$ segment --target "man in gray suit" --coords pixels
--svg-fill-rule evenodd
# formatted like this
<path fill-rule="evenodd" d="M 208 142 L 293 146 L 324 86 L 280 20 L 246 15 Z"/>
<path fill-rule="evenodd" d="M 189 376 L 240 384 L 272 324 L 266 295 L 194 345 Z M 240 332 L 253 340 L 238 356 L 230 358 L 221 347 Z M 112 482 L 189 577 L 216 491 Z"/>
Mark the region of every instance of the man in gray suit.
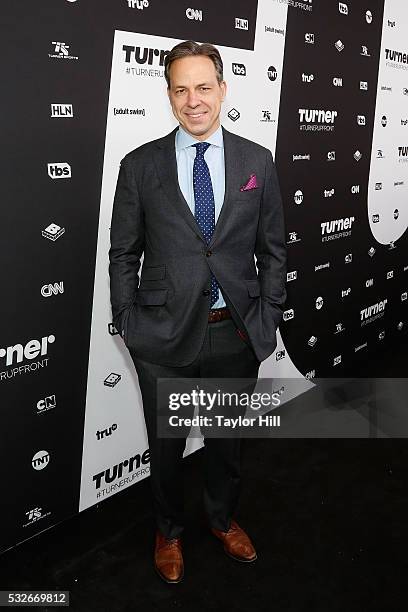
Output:
<path fill-rule="evenodd" d="M 146 143 L 127 154 L 121 161 L 112 214 L 109 270 L 113 321 L 131 354 L 139 379 L 151 457 L 151 483 L 157 525 L 154 564 L 160 576 L 169 583 L 179 582 L 183 576 L 182 542 L 183 516 L 182 458 L 185 445 L 184 438 L 162 438 L 157 435 L 157 378 L 257 378 L 259 366 L 276 348 L 276 331 L 281 320 L 286 294 L 286 253 L 283 210 L 278 180 L 271 152 L 262 146 L 230 132 L 220 125 L 219 115 L 226 92 L 221 56 L 215 46 L 187 41 L 176 45 L 165 58 L 165 74 L 171 108 L 180 125 L 163 137 Z M 220 539 L 227 554 L 240 561 L 250 562 L 256 560 L 256 552 L 250 539 L 234 518 L 240 487 L 240 439 L 205 438 L 204 450 L 205 481 L 204 504 L 212 533 Z M 139 282 L 139 271 L 142 253 L 144 258 Z"/>

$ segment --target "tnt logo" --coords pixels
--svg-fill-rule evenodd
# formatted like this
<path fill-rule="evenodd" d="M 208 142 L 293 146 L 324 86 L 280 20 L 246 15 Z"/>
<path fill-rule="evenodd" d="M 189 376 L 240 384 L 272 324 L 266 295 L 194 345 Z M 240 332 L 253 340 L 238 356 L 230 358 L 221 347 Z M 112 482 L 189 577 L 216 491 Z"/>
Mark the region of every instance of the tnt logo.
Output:
<path fill-rule="evenodd" d="M 36 405 L 37 410 L 37 414 L 40 414 L 45 412 L 56 407 L 56 397 L 54 393 L 53 395 L 45 397 L 45 398 L 39 400 Z"/>
<path fill-rule="evenodd" d="M 235 20 L 235 29 L 248 30 L 249 28 L 248 21 L 247 19 L 239 18 L 236 17 Z"/>
<path fill-rule="evenodd" d="M 32 467 L 37 471 L 39 471 L 43 469 L 48 465 L 50 460 L 50 456 L 48 452 L 44 450 L 40 450 L 42 451 L 39 451 L 33 456 L 32 461 Z"/>
<path fill-rule="evenodd" d="M 53 179 L 66 179 L 71 178 L 71 167 L 68 163 L 64 162 L 58 163 L 47 163 L 49 177 Z"/>
<path fill-rule="evenodd" d="M 202 21 L 202 10 L 195 9 L 191 8 L 187 8 L 186 11 L 186 15 L 188 19 L 193 20 Z"/>
<path fill-rule="evenodd" d="M 244 64 L 234 63 L 232 63 L 232 71 L 234 75 L 246 76 L 246 68 Z"/>

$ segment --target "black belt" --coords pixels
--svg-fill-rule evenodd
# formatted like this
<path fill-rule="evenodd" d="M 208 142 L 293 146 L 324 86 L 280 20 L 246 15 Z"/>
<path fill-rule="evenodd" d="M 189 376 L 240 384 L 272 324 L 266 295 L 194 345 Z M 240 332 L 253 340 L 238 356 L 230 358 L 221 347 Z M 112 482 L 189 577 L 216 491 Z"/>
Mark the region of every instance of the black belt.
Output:
<path fill-rule="evenodd" d="M 225 307 L 217 309 L 210 309 L 208 317 L 208 322 L 213 323 L 211 322 L 216 322 L 221 321 L 225 319 L 231 318 L 231 314 L 229 309 Z"/>

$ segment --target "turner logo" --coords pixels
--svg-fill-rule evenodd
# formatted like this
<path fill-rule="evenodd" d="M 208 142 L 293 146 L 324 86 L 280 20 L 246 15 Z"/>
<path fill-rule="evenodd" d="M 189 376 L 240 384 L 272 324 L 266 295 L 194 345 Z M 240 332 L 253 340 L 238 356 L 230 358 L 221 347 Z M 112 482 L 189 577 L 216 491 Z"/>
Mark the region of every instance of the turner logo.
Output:
<path fill-rule="evenodd" d="M 186 17 L 191 20 L 193 20 L 202 21 L 203 17 L 202 12 L 202 10 L 200 10 L 192 8 L 187 8 L 186 11 Z"/>
<path fill-rule="evenodd" d="M 91 478 L 95 485 L 96 490 L 100 489 L 102 485 L 110 484 L 121 478 L 124 474 L 129 475 L 142 466 L 147 466 L 150 461 L 150 455 L 149 448 L 141 454 L 137 454 L 119 463 L 96 474 Z M 131 481 L 131 478 L 125 478 L 125 480 Z"/>
<path fill-rule="evenodd" d="M 354 215 L 350 217 L 342 218 L 334 220 L 322 222 L 321 227 L 322 242 L 336 239 L 345 237 L 351 235 L 351 228 L 355 219 Z"/>
<path fill-rule="evenodd" d="M 50 460 L 50 456 L 48 452 L 44 450 L 41 450 L 36 453 L 33 457 L 31 463 L 32 463 L 32 467 L 37 471 L 39 471 L 43 469 L 48 465 Z"/>
<path fill-rule="evenodd" d="M 408 64 L 408 53 L 390 49 L 386 48 L 385 50 L 385 54 L 386 62 L 391 62 L 395 64 L 399 64 L 406 65 Z"/>
<path fill-rule="evenodd" d="M 155 63 L 160 66 L 164 66 L 164 60 L 169 51 L 161 49 L 153 48 L 141 47 L 137 47 L 129 45 L 123 45 L 122 49 L 125 54 L 125 62 L 129 64 L 132 60 L 139 64 L 145 64 L 152 65 Z"/>
<path fill-rule="evenodd" d="M 408 160 L 408 146 L 402 146 L 398 147 L 398 154 L 399 162 L 401 162 L 406 163 Z"/>
<path fill-rule="evenodd" d="M 246 68 L 244 64 L 234 63 L 232 63 L 232 71 L 234 75 L 246 76 Z"/>
<path fill-rule="evenodd" d="M 59 281 L 61 282 L 56 282 L 52 284 L 46 284 L 42 286 L 41 291 L 41 295 L 44 297 L 50 297 L 50 296 L 64 293 L 64 286 L 63 281 Z"/>
<path fill-rule="evenodd" d="M 388 300 L 384 299 L 374 304 L 362 309 L 360 312 L 360 318 L 361 326 L 365 325 L 374 321 L 379 318 L 384 316 L 385 307 Z"/>
<path fill-rule="evenodd" d="M 74 116 L 73 112 L 73 108 L 72 104 L 63 104 L 53 103 L 55 104 L 51 104 L 51 117 L 56 118 L 63 118 L 68 117 L 70 118 Z"/>
<path fill-rule="evenodd" d="M 24 359 L 33 360 L 39 355 L 43 356 L 48 354 L 48 345 L 54 343 L 56 339 L 54 335 L 41 337 L 41 341 L 33 339 L 28 341 L 24 346 L 20 343 L 3 348 L 0 348 L 0 359 L 6 358 L 6 366 L 14 365 L 12 363 L 21 363 Z"/>
<path fill-rule="evenodd" d="M 66 179 L 71 178 L 71 167 L 68 163 L 64 162 L 57 163 L 47 163 L 49 177 L 53 179 Z"/>
<path fill-rule="evenodd" d="M 338 114 L 337 110 L 308 109 L 300 108 L 298 110 L 300 126 L 300 130 L 327 131 L 333 131 L 335 120 Z"/>

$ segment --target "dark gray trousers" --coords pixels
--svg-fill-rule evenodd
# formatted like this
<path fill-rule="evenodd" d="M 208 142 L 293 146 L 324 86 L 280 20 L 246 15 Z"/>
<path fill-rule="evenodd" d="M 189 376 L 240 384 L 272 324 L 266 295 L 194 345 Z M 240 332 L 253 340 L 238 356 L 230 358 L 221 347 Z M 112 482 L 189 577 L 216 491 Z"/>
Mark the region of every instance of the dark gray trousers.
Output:
<path fill-rule="evenodd" d="M 244 340 L 239 336 L 233 318 L 208 324 L 202 348 L 193 362 L 186 366 L 170 367 L 144 361 L 134 355 L 129 348 L 138 376 L 150 449 L 150 480 L 157 526 L 164 536 L 168 538 L 179 537 L 184 527 L 182 462 L 185 445 L 185 438 L 161 438 L 157 436 L 157 378 L 253 378 L 255 386 L 260 364 L 249 342 Z M 227 531 L 236 508 L 240 491 L 240 437 L 217 438 L 206 436 L 204 442 L 204 505 L 210 525 L 223 531 Z"/>

